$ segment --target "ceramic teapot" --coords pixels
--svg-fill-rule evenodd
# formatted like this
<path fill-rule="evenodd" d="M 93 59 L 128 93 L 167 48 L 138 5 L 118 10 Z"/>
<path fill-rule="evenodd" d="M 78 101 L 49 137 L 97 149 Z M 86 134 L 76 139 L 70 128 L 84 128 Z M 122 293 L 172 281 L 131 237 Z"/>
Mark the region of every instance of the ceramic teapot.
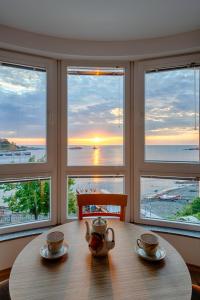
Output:
<path fill-rule="evenodd" d="M 91 253 L 95 256 L 104 256 L 108 254 L 108 251 L 115 247 L 115 236 L 113 228 L 107 227 L 107 222 L 106 220 L 101 218 L 102 217 L 98 217 L 98 218 L 93 220 L 92 222 L 92 226 L 91 230 L 88 221 L 85 221 L 86 225 L 86 241 L 88 242 Z M 112 239 L 110 240 L 108 236 L 109 235 L 109 231 L 111 231 L 112 235 Z"/>

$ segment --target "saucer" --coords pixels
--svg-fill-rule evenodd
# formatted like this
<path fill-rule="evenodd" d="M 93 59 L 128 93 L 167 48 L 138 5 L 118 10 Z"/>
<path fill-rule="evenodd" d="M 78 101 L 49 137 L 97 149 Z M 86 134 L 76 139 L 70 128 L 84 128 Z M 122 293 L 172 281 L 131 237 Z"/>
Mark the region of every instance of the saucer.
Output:
<path fill-rule="evenodd" d="M 63 256 L 68 253 L 68 245 L 65 243 L 64 243 L 60 250 L 56 253 L 54 253 L 54 254 L 50 252 L 47 245 L 42 246 L 40 249 L 40 254 L 43 258 L 53 260 L 53 259 L 57 259 Z"/>
<path fill-rule="evenodd" d="M 135 249 L 135 250 L 138 255 L 144 259 L 150 261 L 159 261 L 165 258 L 166 254 L 166 253 L 165 249 L 159 246 L 156 251 L 155 255 L 151 256 L 147 255 L 145 251 L 141 248 L 140 249 L 137 245 Z"/>

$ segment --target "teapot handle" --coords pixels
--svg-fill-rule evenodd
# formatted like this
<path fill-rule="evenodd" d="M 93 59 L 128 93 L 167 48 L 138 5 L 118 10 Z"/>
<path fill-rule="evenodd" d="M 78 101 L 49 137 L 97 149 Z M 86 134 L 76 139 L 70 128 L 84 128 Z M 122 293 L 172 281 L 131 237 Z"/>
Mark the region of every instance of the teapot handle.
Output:
<path fill-rule="evenodd" d="M 112 242 L 115 242 L 115 236 L 113 228 L 109 228 L 111 227 L 107 228 L 106 233 L 107 238 L 108 236 L 109 231 L 113 232 L 112 233 Z"/>

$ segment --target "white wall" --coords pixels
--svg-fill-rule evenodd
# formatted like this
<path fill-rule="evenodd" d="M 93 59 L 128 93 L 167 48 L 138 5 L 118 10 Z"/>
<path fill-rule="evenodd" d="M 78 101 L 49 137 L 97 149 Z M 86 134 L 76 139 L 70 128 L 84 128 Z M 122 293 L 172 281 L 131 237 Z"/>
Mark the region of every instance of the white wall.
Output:
<path fill-rule="evenodd" d="M 194 238 L 176 235 L 174 235 L 163 233 L 157 233 L 165 239 L 176 248 L 176 249 L 182 256 L 186 263 L 192 264 L 200 267 L 200 239 L 198 238 Z"/>
<path fill-rule="evenodd" d="M 193 238 L 174 235 L 166 234 L 162 233 L 161 235 L 159 232 L 160 235 L 173 245 L 182 256 L 187 263 L 195 265 L 200 267 L 200 239 L 195 239 Z M 0 243 L 0 271 L 11 267 L 15 260 L 15 259 L 20 252 L 35 236 L 31 236 L 33 237 L 22 238 L 10 241 Z"/>
<path fill-rule="evenodd" d="M 122 60 L 134 60 L 146 58 L 163 56 L 193 52 L 200 50 L 200 30 L 175 35 L 166 37 L 119 42 L 98 42 L 75 40 L 60 38 L 38 34 L 12 28 L 6 26 L 0 25 L 0 47 L 7 49 L 13 50 L 61 59 L 64 58 L 68 59 L 72 58 L 79 59 L 106 59 L 113 60 L 117 59 Z"/>
<path fill-rule="evenodd" d="M 36 237 L 37 236 L 30 236 L 32 237 L 21 238 L 9 241 L 1 242 L 0 245 L 0 271 L 8 268 L 12 267 L 13 264 L 17 256 L 21 251 L 30 241 Z"/>

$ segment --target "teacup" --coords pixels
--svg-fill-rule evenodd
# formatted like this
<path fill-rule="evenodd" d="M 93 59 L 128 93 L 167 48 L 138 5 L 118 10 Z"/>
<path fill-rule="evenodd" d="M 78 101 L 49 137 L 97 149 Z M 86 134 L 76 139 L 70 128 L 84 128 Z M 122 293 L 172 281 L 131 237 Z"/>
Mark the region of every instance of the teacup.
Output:
<path fill-rule="evenodd" d="M 142 248 L 148 256 L 154 256 L 158 247 L 159 242 L 157 237 L 154 235 L 150 233 L 145 233 L 140 236 L 140 239 L 137 239 L 137 243 L 138 247 Z"/>
<path fill-rule="evenodd" d="M 53 254 L 57 253 L 58 252 L 59 252 L 62 247 L 64 239 L 64 234 L 62 232 L 58 231 L 56 231 L 49 233 L 47 236 L 47 240 L 48 250 Z"/>

